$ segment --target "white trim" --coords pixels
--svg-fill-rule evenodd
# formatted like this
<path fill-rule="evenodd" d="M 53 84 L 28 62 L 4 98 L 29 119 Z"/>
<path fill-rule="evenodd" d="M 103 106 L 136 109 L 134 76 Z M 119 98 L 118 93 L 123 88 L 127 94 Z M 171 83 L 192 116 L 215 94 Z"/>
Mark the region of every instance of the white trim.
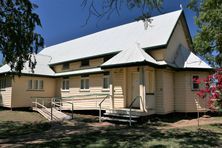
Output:
<path fill-rule="evenodd" d="M 104 75 L 102 79 L 103 81 L 102 86 L 102 90 L 108 90 L 109 91 L 110 80 L 110 76 L 108 75 Z M 107 83 L 108 81 L 107 88 L 104 87 L 104 79 L 106 79 L 108 80 Z"/>
<path fill-rule="evenodd" d="M 70 88 L 70 84 L 69 83 L 70 82 L 68 78 L 63 78 L 61 83 L 61 91 L 66 92 L 69 91 Z M 63 86 L 63 84 L 65 85 Z M 67 87 L 69 87 L 67 88 Z M 68 85 L 68 86 L 67 86 Z M 65 89 L 64 89 L 65 88 Z"/>
<path fill-rule="evenodd" d="M 86 92 L 90 91 L 90 83 L 89 85 L 90 81 L 89 83 L 89 77 L 81 77 L 80 82 L 80 90 L 78 91 L 82 92 L 86 91 Z M 88 79 L 88 88 L 85 86 L 87 86 L 86 83 Z M 83 88 L 82 85 L 82 80 L 83 82 Z"/>

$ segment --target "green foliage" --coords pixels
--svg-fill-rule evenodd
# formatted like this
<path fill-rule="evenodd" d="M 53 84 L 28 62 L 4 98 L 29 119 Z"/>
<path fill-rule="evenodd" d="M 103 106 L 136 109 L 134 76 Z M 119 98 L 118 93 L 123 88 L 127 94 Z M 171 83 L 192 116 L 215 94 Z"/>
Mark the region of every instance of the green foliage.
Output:
<path fill-rule="evenodd" d="M 0 50 L 3 54 L 5 62 L 10 65 L 12 70 L 20 73 L 24 66 L 24 64 L 27 60 L 29 62 L 29 66 L 33 69 L 35 67 L 36 61 L 32 57 L 33 52 L 37 53 L 38 49 L 43 47 L 44 41 L 40 34 L 34 32 L 36 25 L 41 27 L 41 23 L 38 15 L 32 11 L 38 6 L 33 4 L 28 0 L 0 0 Z"/>
<path fill-rule="evenodd" d="M 211 64 L 215 66 L 222 66 L 222 1 L 220 0 L 191 0 L 189 5 L 187 6 L 190 8 L 195 11 L 196 11 L 197 15 L 195 19 L 196 23 L 199 28 L 198 32 L 194 39 L 194 50 L 199 54 L 205 58 Z"/>

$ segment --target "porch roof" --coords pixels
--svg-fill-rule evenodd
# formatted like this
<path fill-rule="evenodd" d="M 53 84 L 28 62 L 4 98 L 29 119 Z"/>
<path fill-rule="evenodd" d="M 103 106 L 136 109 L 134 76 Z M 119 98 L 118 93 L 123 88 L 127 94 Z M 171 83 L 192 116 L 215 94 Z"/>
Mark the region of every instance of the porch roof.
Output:
<path fill-rule="evenodd" d="M 153 58 L 142 49 L 141 50 L 140 46 L 138 42 L 136 46 L 136 44 L 130 48 L 126 50 L 124 50 L 119 53 L 106 62 L 101 65 L 102 68 L 111 67 L 121 65 L 136 64 L 145 63 L 156 64 L 158 65 L 159 63 Z"/>

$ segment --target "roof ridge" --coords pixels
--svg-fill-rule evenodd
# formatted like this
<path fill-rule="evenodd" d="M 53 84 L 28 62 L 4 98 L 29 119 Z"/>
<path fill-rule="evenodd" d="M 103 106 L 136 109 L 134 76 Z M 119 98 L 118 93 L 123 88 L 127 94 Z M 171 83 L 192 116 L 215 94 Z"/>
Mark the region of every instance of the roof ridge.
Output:
<path fill-rule="evenodd" d="M 67 41 L 52 45 L 53 46 L 49 46 L 40 51 L 39 53 L 45 49 L 55 46 L 66 43 L 76 40 L 82 39 L 82 38 L 91 36 L 92 35 L 106 31 L 116 28 L 122 27 L 126 25 L 132 24 L 138 22 L 142 21 L 144 20 L 140 20 L 138 21 L 134 20 L 134 21 L 127 23 L 126 23 L 119 25 L 109 28 L 107 28 L 103 30 L 102 30 L 92 33 L 85 35 L 75 38 L 71 39 Z M 157 17 L 162 17 L 160 16 L 166 15 L 177 12 L 182 11 L 180 12 L 184 11 L 180 9 L 179 10 L 167 12 L 159 15 L 156 15 L 149 18 L 151 19 Z"/>

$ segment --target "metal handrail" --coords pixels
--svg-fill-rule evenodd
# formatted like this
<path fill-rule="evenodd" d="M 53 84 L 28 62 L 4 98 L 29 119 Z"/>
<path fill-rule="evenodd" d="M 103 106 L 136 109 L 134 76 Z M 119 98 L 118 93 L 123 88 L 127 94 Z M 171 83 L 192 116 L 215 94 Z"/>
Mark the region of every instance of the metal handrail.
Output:
<path fill-rule="evenodd" d="M 40 107 L 41 105 L 41 107 L 46 109 L 47 111 L 48 108 L 40 103 L 36 101 L 37 102 L 31 102 L 36 105 L 35 106 L 37 109 L 39 105 Z M 53 114 L 52 111 L 52 107 L 51 109 L 51 114 L 50 112 L 51 118 L 51 122 L 53 119 L 53 117 L 54 116 L 54 118 L 55 118 L 59 119 L 54 115 L 53 115 Z M 48 111 L 45 113 L 50 113 Z M 42 111 L 46 112 L 43 110 L 42 110 Z"/>
<path fill-rule="evenodd" d="M 99 122 L 101 122 L 101 117 L 102 113 L 101 109 L 102 111 L 102 104 L 108 97 L 112 97 L 112 95 L 108 94 L 108 96 L 107 94 L 99 104 Z"/>
<path fill-rule="evenodd" d="M 72 107 L 72 110 L 71 110 L 72 111 L 72 120 L 74 118 L 74 115 L 73 116 L 74 113 L 73 110 L 74 110 L 74 105 L 73 102 L 67 102 L 63 100 L 61 98 L 59 102 L 56 101 L 56 98 L 53 98 L 52 104 L 54 105 L 55 108 L 56 106 L 62 107 L 61 103 L 67 103 L 67 104 L 71 104 Z M 61 111 L 61 108 L 60 108 L 60 111 Z M 58 103 L 59 103 L 59 104 Z"/>
<path fill-rule="evenodd" d="M 132 107 L 134 103 L 137 99 L 140 99 L 142 104 L 143 109 L 144 108 L 144 104 L 141 96 L 136 96 L 131 103 L 129 107 L 130 108 L 129 117 L 129 121 L 130 119 L 129 124 L 131 127 L 132 125 L 132 114 L 131 116 L 132 112 L 131 114 L 132 111 Z"/>

